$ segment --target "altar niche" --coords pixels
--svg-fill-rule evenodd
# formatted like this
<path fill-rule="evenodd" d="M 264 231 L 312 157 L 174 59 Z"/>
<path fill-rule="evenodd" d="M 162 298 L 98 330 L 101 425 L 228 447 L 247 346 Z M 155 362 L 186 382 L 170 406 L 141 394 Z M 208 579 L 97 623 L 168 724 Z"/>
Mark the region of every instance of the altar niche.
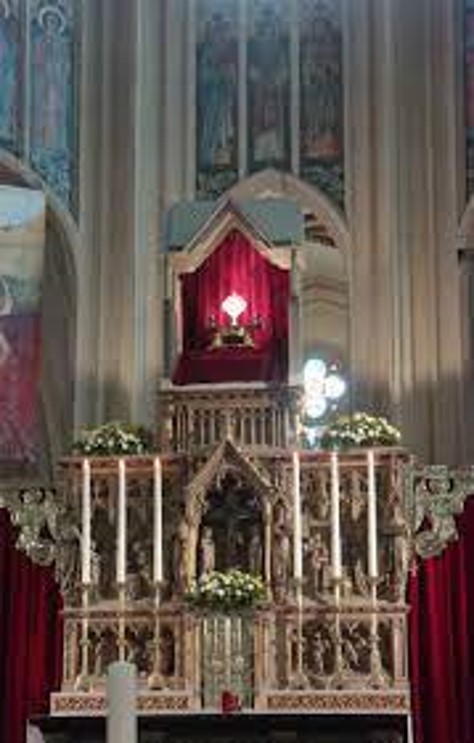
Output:
<path fill-rule="evenodd" d="M 237 569 L 257 575 L 263 576 L 264 531 L 261 498 L 242 478 L 237 471 L 228 471 L 211 486 L 207 493 L 199 530 L 197 565 L 198 576 L 215 570 L 222 571 Z"/>

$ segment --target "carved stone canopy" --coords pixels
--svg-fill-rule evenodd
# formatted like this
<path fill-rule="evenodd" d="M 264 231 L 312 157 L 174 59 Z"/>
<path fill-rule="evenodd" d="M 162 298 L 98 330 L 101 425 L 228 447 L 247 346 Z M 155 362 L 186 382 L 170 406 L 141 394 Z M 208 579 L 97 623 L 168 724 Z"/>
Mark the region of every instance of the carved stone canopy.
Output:
<path fill-rule="evenodd" d="M 206 493 L 213 484 L 224 478 L 229 471 L 233 471 L 239 478 L 247 483 L 255 492 L 261 501 L 262 505 L 273 502 L 277 494 L 267 474 L 255 464 L 229 439 L 225 439 L 222 443 L 218 445 L 207 461 L 193 478 L 186 488 L 185 498 L 186 508 L 186 516 L 188 523 L 196 526 L 201 519 L 206 499 Z"/>

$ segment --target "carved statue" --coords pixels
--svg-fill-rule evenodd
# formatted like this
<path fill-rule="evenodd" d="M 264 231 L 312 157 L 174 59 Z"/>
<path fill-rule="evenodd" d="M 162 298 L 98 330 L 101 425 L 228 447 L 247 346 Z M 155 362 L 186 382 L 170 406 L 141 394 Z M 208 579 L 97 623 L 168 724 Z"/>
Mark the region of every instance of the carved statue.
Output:
<path fill-rule="evenodd" d="M 309 545 L 309 561 L 311 580 L 316 595 L 323 593 L 328 588 L 329 578 L 329 551 L 322 539 L 321 535 L 318 531 L 312 538 Z"/>
<path fill-rule="evenodd" d="M 255 575 L 260 575 L 262 571 L 262 545 L 260 529 L 258 525 L 255 525 L 252 529 L 248 550 L 248 556 L 249 572 Z"/>
<path fill-rule="evenodd" d="M 283 600 L 288 590 L 288 585 L 290 574 L 291 543 L 286 523 L 282 521 L 274 527 L 272 555 L 272 576 L 274 587 L 274 594 L 277 601 Z"/>
<path fill-rule="evenodd" d="M 325 673 L 325 666 L 324 668 L 325 655 L 327 647 L 327 642 L 324 640 L 321 632 L 317 632 L 314 636 L 311 644 L 312 656 L 312 671 L 316 677 L 322 677 Z"/>
<path fill-rule="evenodd" d="M 178 528 L 173 541 L 173 587 L 175 595 L 182 594 L 187 588 L 189 574 L 188 567 L 188 543 L 189 529 L 186 520 L 182 519 L 179 523 Z"/>
<path fill-rule="evenodd" d="M 208 527 L 203 528 L 200 544 L 200 575 L 212 572 L 215 568 L 215 541 L 214 543 L 212 528 Z"/>
<path fill-rule="evenodd" d="M 356 641 L 351 637 L 347 636 L 343 636 L 342 641 L 342 650 L 344 666 L 347 671 L 355 671 L 359 664 L 359 657 L 356 646 Z"/>

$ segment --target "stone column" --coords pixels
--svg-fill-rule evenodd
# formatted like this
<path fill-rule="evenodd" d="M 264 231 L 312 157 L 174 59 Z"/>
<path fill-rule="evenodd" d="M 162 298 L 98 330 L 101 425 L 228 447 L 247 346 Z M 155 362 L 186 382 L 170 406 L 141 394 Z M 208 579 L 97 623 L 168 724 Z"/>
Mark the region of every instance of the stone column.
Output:
<path fill-rule="evenodd" d="M 456 62 L 459 45 L 455 23 L 456 0 L 423 0 L 415 4 L 402 0 L 398 3 L 397 22 L 397 53 L 396 60 L 400 130 L 399 151 L 400 237 L 399 256 L 405 290 L 402 294 L 400 340 L 402 359 L 402 414 L 406 443 L 427 460 L 454 463 L 461 459 L 461 413 L 462 365 L 459 278 L 455 240 L 462 188 L 459 180 L 458 101 L 456 75 Z"/>
<path fill-rule="evenodd" d="M 349 262 L 351 293 L 351 373 L 355 388 L 354 407 L 371 409 L 378 412 L 391 412 L 394 358 L 396 349 L 393 339 L 394 301 L 394 278 L 391 264 L 397 211 L 395 200 L 396 170 L 393 163 L 396 141 L 395 121 L 393 115 L 393 44 L 389 2 L 374 3 L 369 0 L 344 3 L 345 53 L 344 73 L 346 96 L 345 118 L 346 124 L 346 156 L 347 192 L 346 205 L 352 240 L 352 251 Z"/>
<path fill-rule="evenodd" d="M 155 416 L 155 387 L 162 370 L 163 358 L 163 332 L 162 301 L 164 282 L 160 235 L 163 226 L 160 208 L 160 170 L 162 166 L 162 153 L 160 149 L 160 137 L 162 129 L 160 114 L 163 104 L 164 92 L 162 87 L 161 42 L 164 36 L 164 15 L 162 5 L 154 0 L 141 0 L 136 6 L 134 114 L 133 262 L 134 266 L 133 287 L 133 382 L 131 394 L 131 411 L 133 420 L 151 426 Z"/>

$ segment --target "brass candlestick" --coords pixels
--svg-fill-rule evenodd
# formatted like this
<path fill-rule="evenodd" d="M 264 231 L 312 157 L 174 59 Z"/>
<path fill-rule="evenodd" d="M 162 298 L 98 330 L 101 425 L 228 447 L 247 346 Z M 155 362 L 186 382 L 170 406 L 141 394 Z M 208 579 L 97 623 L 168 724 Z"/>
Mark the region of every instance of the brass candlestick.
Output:
<path fill-rule="evenodd" d="M 118 641 L 119 661 L 126 661 L 126 586 L 124 583 L 118 585 L 119 608 L 118 609 Z"/>
<path fill-rule="evenodd" d="M 293 675 L 291 682 L 292 689 L 305 689 L 309 687 L 309 682 L 304 670 L 304 617 L 303 594 L 303 587 L 302 580 L 300 579 L 295 581 L 295 588 L 297 612 L 297 627 L 296 640 L 297 644 L 296 665 L 296 671 Z"/>
<path fill-rule="evenodd" d="M 334 665 L 332 685 L 339 689 L 343 686 L 344 676 L 344 660 L 342 650 L 341 614 L 341 590 L 343 581 L 342 577 L 333 578 L 334 600 Z"/>
<path fill-rule="evenodd" d="M 81 589 L 81 602 L 82 606 L 81 623 L 81 634 L 80 645 L 81 651 L 80 656 L 81 660 L 80 667 L 80 672 L 75 681 L 75 689 L 78 691 L 90 691 L 92 684 L 89 672 L 89 612 L 90 584 L 82 584 Z"/>
<path fill-rule="evenodd" d="M 370 677 L 371 685 L 377 688 L 386 685 L 386 675 L 383 669 L 382 661 L 380 651 L 380 647 L 378 629 L 379 620 L 378 619 L 378 602 L 377 593 L 378 577 L 370 577 L 371 612 L 370 621 Z"/>
<path fill-rule="evenodd" d="M 156 690 L 163 689 L 165 686 L 164 680 L 161 671 L 161 619 L 160 615 L 161 605 L 161 586 L 160 582 L 155 582 L 154 601 L 154 617 L 155 621 L 154 625 L 153 656 L 153 668 L 148 680 L 148 685 L 150 689 L 154 689 Z"/>

